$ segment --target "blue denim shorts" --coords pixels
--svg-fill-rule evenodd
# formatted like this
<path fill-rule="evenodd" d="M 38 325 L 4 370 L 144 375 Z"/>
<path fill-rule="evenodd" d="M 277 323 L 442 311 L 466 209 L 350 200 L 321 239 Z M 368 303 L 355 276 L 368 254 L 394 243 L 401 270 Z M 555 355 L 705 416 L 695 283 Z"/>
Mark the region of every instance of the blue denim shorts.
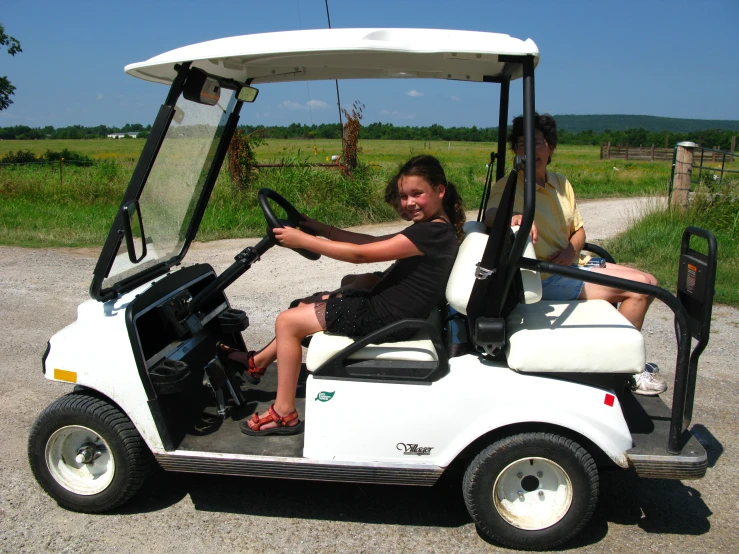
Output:
<path fill-rule="evenodd" d="M 584 286 L 584 282 L 579 280 L 567 277 L 554 275 L 551 275 L 542 281 L 542 300 L 567 301 L 578 299 Z M 589 271 L 589 269 L 573 265 L 572 267 L 578 268 L 582 270 Z"/>

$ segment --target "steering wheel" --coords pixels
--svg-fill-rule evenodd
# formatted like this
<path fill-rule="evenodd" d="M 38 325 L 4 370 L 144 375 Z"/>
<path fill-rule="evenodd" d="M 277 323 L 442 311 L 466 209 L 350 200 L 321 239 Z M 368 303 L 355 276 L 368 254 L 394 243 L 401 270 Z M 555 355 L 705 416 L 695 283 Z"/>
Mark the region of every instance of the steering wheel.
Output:
<path fill-rule="evenodd" d="M 258 200 L 268 225 L 268 235 L 273 241 L 277 242 L 272 231 L 275 228 L 283 228 L 286 226 L 297 228 L 300 222 L 304 217 L 294 206 L 281 195 L 273 190 L 268 188 L 262 188 L 258 193 Z M 268 201 L 272 200 L 285 210 L 288 220 L 283 220 L 277 218 Z M 304 249 L 297 248 L 293 250 L 309 260 L 319 260 L 320 254 Z"/>

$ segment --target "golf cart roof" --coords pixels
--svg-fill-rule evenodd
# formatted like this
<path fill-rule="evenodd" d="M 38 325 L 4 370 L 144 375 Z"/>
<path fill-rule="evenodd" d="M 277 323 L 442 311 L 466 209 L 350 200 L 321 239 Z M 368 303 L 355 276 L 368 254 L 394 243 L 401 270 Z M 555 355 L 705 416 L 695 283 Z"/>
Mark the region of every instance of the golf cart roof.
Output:
<path fill-rule="evenodd" d="M 128 74 L 145 80 L 168 84 L 176 77 L 175 65 L 187 62 L 211 74 L 239 82 L 253 84 L 279 82 L 344 79 L 418 78 L 432 78 L 467 81 L 496 81 L 503 77 L 518 78 L 522 76 L 520 64 L 505 62 L 499 57 L 533 55 L 537 65 L 539 56 L 538 46 L 530 39 L 523 41 L 504 34 L 454 30 L 390 28 L 386 29 L 334 29 L 290 31 L 237 36 L 190 45 L 161 54 L 146 61 L 127 65 L 125 70 Z"/>

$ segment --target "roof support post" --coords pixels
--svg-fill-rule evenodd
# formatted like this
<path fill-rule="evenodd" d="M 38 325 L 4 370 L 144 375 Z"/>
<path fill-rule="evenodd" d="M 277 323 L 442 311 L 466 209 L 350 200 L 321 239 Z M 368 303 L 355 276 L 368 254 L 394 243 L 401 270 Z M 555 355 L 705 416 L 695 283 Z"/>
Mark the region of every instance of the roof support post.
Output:
<path fill-rule="evenodd" d="M 498 130 L 498 148 L 496 174 L 496 182 L 502 178 L 505 174 L 505 160 L 508 116 L 510 89 L 510 78 L 507 77 L 501 80 L 500 87 L 499 121 Z"/>
<path fill-rule="evenodd" d="M 506 267 L 506 278 L 504 282 L 504 294 L 508 294 L 514 275 L 518 268 L 518 261 L 522 254 L 534 220 L 535 210 L 536 170 L 535 120 L 534 116 L 535 110 L 534 77 L 535 57 L 527 56 L 522 59 L 523 71 L 523 94 L 525 155 L 524 204 L 522 222 L 511 250 Z"/>

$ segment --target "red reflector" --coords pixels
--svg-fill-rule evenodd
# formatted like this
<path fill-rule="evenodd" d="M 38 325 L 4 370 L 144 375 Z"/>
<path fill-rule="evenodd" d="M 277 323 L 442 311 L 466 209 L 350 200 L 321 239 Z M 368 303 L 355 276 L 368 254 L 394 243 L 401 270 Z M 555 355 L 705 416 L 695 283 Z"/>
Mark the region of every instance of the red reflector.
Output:
<path fill-rule="evenodd" d="M 614 395 L 606 393 L 604 402 L 607 406 L 611 407 L 614 405 L 615 397 Z"/>

